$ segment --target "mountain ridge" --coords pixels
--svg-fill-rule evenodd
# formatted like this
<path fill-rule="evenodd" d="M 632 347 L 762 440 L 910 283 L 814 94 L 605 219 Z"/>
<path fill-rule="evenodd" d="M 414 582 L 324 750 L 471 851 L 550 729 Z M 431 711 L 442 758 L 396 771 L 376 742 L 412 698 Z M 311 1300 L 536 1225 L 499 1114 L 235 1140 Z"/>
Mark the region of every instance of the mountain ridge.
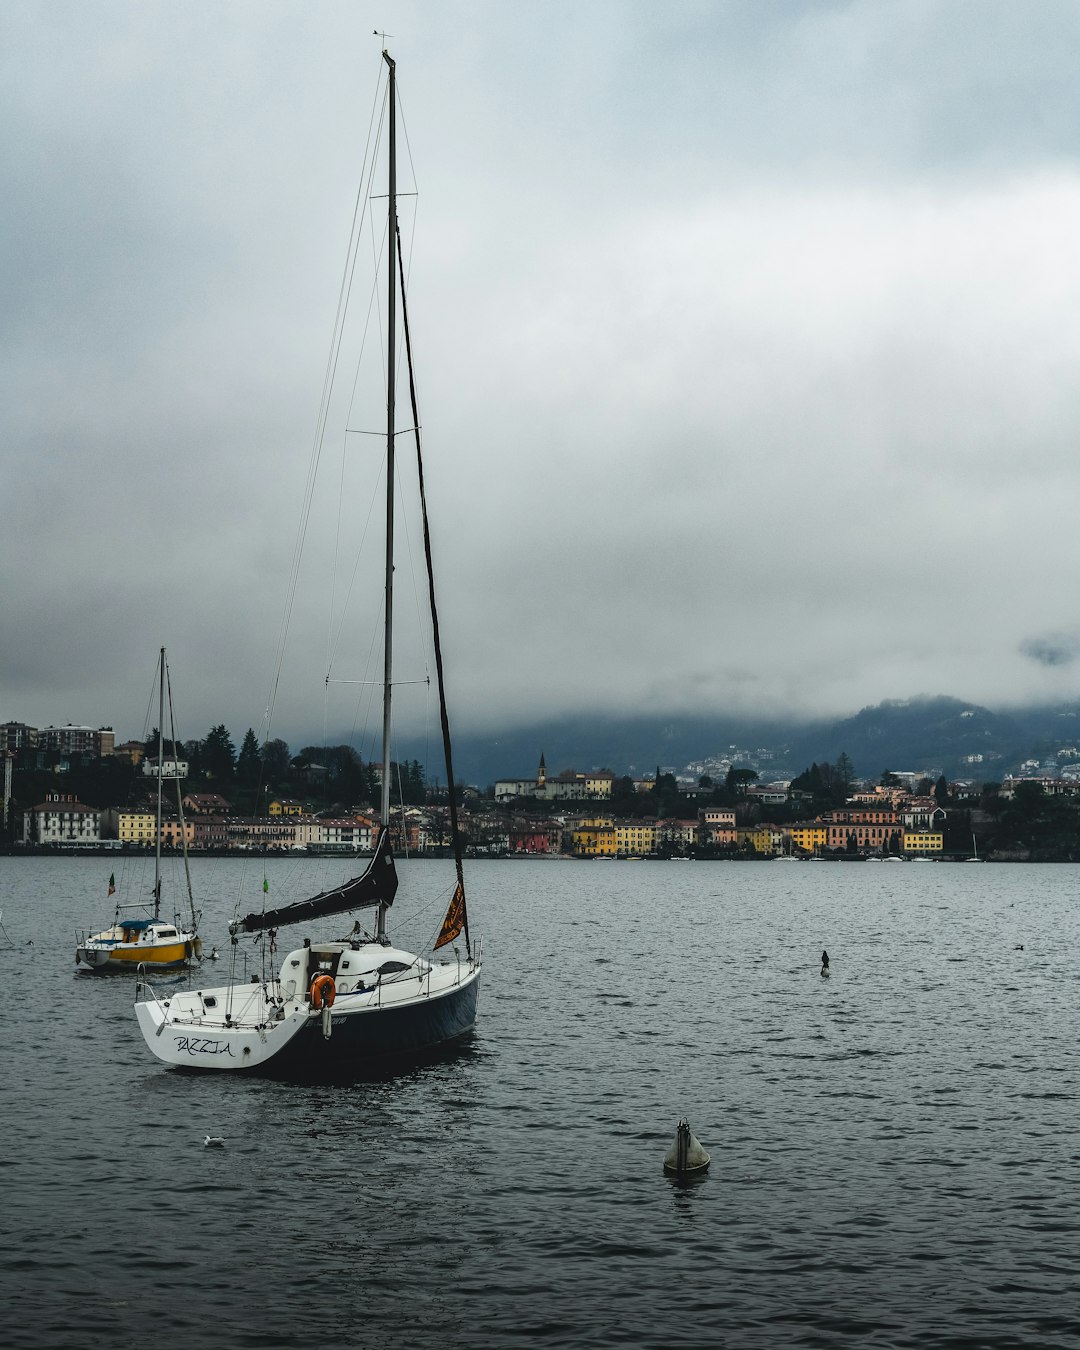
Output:
<path fill-rule="evenodd" d="M 875 781 L 887 770 L 933 771 L 955 778 L 997 781 L 1029 759 L 1053 759 L 1065 750 L 1064 763 L 1080 758 L 1080 701 L 999 712 L 949 695 L 924 695 L 867 706 L 847 718 L 795 719 L 713 715 L 572 716 L 541 719 L 492 734 L 467 733 L 454 738 L 455 775 L 461 780 L 486 788 L 499 779 L 534 777 L 543 753 L 549 775 L 565 770 L 609 769 L 618 775 L 645 776 L 659 767 L 676 770 L 727 757 L 756 768 L 762 779 L 792 777 L 814 762 L 834 762 L 844 752 L 853 761 L 857 777 Z M 395 759 L 430 758 L 431 746 L 406 737 L 397 744 Z"/>

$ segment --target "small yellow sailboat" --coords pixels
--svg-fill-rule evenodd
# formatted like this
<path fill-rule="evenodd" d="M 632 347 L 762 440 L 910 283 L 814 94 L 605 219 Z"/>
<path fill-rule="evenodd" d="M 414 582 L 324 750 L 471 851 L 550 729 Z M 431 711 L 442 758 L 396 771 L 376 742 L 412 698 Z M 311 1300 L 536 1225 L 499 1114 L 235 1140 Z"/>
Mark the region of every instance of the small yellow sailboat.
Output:
<path fill-rule="evenodd" d="M 200 940 L 193 931 L 186 931 L 175 923 L 148 917 L 122 917 L 118 911 L 115 923 L 107 929 L 89 935 L 79 941 L 76 952 L 76 965 L 94 970 L 134 968 L 139 962 L 159 968 L 185 964 L 202 950 Z"/>
<path fill-rule="evenodd" d="M 132 969 L 140 963 L 157 969 L 183 965 L 201 956 L 201 942 L 197 933 L 198 917 L 194 908 L 186 844 L 183 848 L 184 871 L 191 914 L 190 924 L 184 927 L 178 916 L 171 922 L 161 918 L 161 833 L 164 771 L 163 734 L 166 688 L 169 681 L 165 650 L 162 646 L 159 661 L 158 771 L 154 881 L 151 904 L 142 903 L 122 905 L 117 903 L 112 924 L 100 931 L 77 935 L 76 968 L 97 971 Z M 183 824 L 179 776 L 173 774 L 177 789 L 177 807 Z M 115 873 L 109 879 L 109 897 L 116 893 Z M 175 728 L 171 727 L 172 738 L 175 745 Z M 169 688 L 170 719 L 172 702 Z"/>

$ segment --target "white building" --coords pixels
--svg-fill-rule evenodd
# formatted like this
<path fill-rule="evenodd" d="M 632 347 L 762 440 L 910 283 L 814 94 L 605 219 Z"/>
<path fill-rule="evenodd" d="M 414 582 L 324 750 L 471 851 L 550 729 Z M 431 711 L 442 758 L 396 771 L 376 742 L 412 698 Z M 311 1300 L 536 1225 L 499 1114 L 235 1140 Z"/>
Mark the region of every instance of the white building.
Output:
<path fill-rule="evenodd" d="M 188 775 L 189 765 L 188 761 L 165 757 L 162 761 L 162 777 L 168 779 L 180 778 L 185 779 Z M 158 762 L 156 757 L 146 757 L 142 763 L 142 771 L 144 776 L 158 776 Z"/>
<path fill-rule="evenodd" d="M 81 803 L 71 795 L 50 793 L 44 802 L 23 813 L 23 842 L 46 844 L 85 843 L 101 841 L 101 814 L 99 810 Z"/>

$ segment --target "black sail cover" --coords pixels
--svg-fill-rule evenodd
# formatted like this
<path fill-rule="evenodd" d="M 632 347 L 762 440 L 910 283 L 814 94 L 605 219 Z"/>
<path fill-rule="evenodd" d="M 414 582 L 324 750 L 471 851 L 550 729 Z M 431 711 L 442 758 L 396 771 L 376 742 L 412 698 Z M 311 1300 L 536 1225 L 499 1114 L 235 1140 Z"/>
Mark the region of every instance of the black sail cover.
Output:
<path fill-rule="evenodd" d="M 391 905 L 397 890 L 398 882 L 389 833 L 383 830 L 374 855 L 365 871 L 359 876 L 334 889 L 322 892 L 311 898 L 275 909 L 252 913 L 230 924 L 230 933 L 255 932 L 310 920 L 315 918 L 383 904 Z"/>

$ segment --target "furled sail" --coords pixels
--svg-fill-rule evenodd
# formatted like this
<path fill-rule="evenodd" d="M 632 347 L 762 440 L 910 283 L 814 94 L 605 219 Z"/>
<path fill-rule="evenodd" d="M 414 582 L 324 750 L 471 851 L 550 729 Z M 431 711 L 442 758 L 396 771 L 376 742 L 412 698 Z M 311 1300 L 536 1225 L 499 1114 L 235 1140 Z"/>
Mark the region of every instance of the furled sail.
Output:
<path fill-rule="evenodd" d="M 391 905 L 397 890 L 398 882 L 389 832 L 383 830 L 376 851 L 364 873 L 336 888 L 322 892 L 311 898 L 278 908 L 252 913 L 230 924 L 230 933 L 256 932 L 326 916 L 378 905 Z"/>

